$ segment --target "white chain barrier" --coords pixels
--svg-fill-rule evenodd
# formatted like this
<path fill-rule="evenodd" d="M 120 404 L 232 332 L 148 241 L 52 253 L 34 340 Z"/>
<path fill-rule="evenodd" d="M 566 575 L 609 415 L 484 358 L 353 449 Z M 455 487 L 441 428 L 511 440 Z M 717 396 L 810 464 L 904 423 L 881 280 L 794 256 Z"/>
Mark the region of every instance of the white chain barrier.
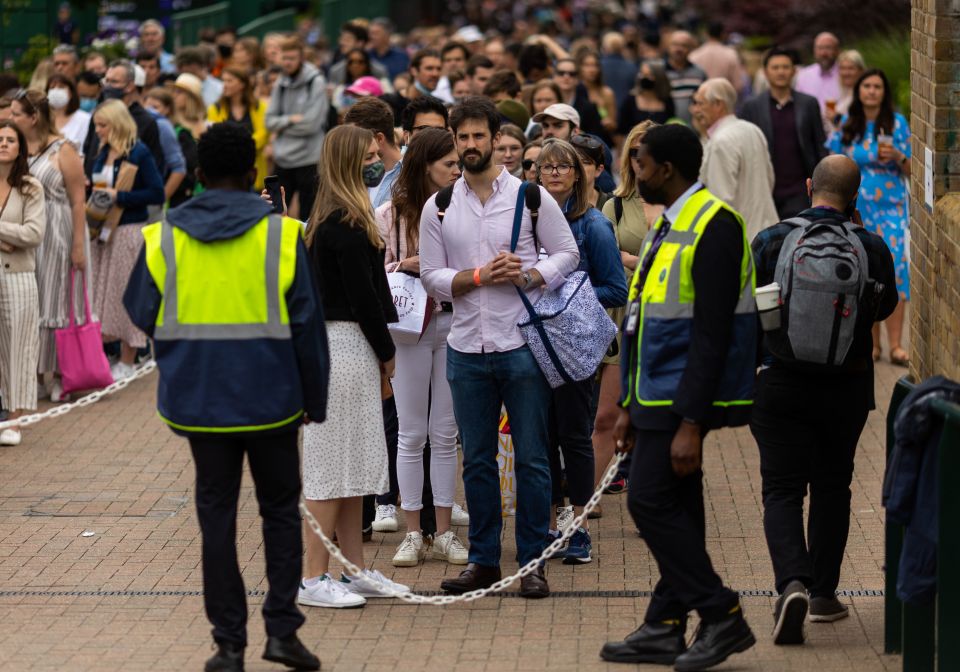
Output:
<path fill-rule="evenodd" d="M 615 478 L 619 467 L 627 455 L 615 454 L 613 462 L 608 468 L 595 491 L 584 507 L 582 514 L 574 518 L 562 535 L 545 548 L 540 557 L 527 563 L 514 574 L 503 578 L 486 588 L 471 591 L 458 595 L 423 596 L 410 592 L 397 591 L 378 584 L 374 587 L 385 597 L 394 597 L 406 603 L 422 605 L 445 606 L 461 602 L 470 602 L 504 590 L 516 580 L 532 574 L 540 564 L 547 561 L 555 552 L 559 551 L 570 537 L 574 534 L 600 502 L 603 492 Z M 361 576 L 361 569 L 344 556 L 337 545 L 325 535 L 316 519 L 306 507 L 305 502 L 302 497 L 299 506 L 304 518 L 311 529 L 320 539 L 332 557 L 337 560 L 351 576 Z"/>
<path fill-rule="evenodd" d="M 135 369 L 130 377 L 117 381 L 102 389 L 84 396 L 74 402 L 55 406 L 43 412 L 27 415 L 0 423 L 0 431 L 12 427 L 21 427 L 31 425 L 46 419 L 64 415 L 76 409 L 94 404 L 104 397 L 112 394 L 126 387 L 133 382 L 151 373 L 156 367 L 156 362 L 152 360 Z"/>

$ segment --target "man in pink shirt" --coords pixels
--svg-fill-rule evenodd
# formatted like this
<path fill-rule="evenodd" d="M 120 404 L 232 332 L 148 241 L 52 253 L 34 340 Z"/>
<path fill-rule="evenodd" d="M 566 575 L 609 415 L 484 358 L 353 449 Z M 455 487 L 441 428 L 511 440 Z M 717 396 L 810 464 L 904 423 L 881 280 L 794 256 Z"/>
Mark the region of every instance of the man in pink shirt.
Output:
<path fill-rule="evenodd" d="M 722 23 L 712 22 L 708 27 L 708 40 L 690 54 L 689 60 L 704 71 L 708 78 L 725 78 L 732 84 L 738 93 L 742 93 L 747 83 L 744 70 L 738 52 L 733 48 L 725 45 L 722 40 L 725 31 Z"/>
<path fill-rule="evenodd" d="M 814 43 L 814 55 L 815 63 L 803 68 L 798 72 L 795 89 L 800 92 L 813 96 L 820 102 L 821 114 L 825 113 L 828 101 L 833 101 L 834 105 L 841 98 L 841 88 L 837 60 L 839 53 L 839 39 L 830 32 L 822 32 L 816 36 Z"/>
<path fill-rule="evenodd" d="M 489 98 L 469 97 L 452 109 L 450 120 L 464 174 L 454 185 L 451 200 L 441 223 L 435 196 L 423 208 L 420 225 L 420 263 L 422 280 L 428 294 L 438 300 L 453 302 L 454 311 L 447 352 L 447 373 L 464 452 L 464 486 L 470 516 L 468 565 L 458 578 L 443 581 L 440 588 L 456 594 L 487 587 L 500 579 L 501 530 L 500 487 L 497 463 L 499 414 L 502 403 L 507 409 L 514 443 L 518 507 L 516 519 L 517 554 L 521 566 L 539 557 L 547 541 L 551 488 L 547 448 L 550 388 L 516 325 L 528 316 L 515 288 L 521 288 L 533 304 L 538 300 L 545 286 L 556 289 L 579 264 L 579 252 L 569 226 L 555 200 L 540 188 L 539 219 L 534 234 L 529 210 L 524 209 L 517 249 L 510 253 L 511 235 L 521 181 L 492 162 L 493 149 L 499 139 L 500 115 Z M 543 568 L 522 579 L 520 595 L 529 598 L 547 597 L 549 590 Z M 539 246 L 545 250 L 547 257 L 539 260 Z"/>

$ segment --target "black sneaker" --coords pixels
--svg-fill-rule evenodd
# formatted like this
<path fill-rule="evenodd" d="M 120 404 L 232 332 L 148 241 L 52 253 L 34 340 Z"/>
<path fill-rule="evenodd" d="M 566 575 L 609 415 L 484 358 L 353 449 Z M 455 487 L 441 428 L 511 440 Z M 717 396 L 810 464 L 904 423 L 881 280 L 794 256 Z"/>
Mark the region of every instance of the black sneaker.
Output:
<path fill-rule="evenodd" d="M 217 650 L 216 654 L 207 660 L 204 667 L 205 672 L 244 672 L 244 655 L 245 647 L 237 643 L 222 641 L 224 642 L 216 642 Z"/>
<path fill-rule="evenodd" d="M 734 611 L 720 621 L 710 622 L 701 622 L 693 644 L 683 653 L 677 657 L 673 668 L 678 672 L 697 672 L 708 669 L 725 661 L 730 655 L 748 650 L 756 643 L 755 637 L 743 616 L 742 609 L 738 603 Z"/>
<path fill-rule="evenodd" d="M 804 640 L 804 623 L 809 606 L 809 599 L 804 585 L 799 581 L 790 581 L 776 602 L 774 616 L 775 624 L 773 633 L 774 643 L 778 645 L 787 645 L 802 644 Z"/>
<path fill-rule="evenodd" d="M 262 658 L 267 661 L 279 663 L 295 670 L 312 671 L 321 670 L 320 660 L 305 647 L 295 633 L 286 638 L 268 637 Z"/>
<path fill-rule="evenodd" d="M 809 620 L 812 622 L 833 622 L 845 618 L 849 616 L 849 609 L 838 600 L 836 596 L 829 596 L 827 597 L 811 597 L 809 605 Z"/>

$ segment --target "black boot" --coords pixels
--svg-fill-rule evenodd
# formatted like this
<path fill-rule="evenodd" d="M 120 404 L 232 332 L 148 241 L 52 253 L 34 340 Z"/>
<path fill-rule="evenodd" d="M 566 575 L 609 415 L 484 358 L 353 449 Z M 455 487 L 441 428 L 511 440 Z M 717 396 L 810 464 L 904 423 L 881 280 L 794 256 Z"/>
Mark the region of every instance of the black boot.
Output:
<path fill-rule="evenodd" d="M 217 642 L 217 653 L 206 661 L 204 668 L 205 672 L 243 672 L 244 668 L 244 656 L 245 646 L 234 642 Z"/>
<path fill-rule="evenodd" d="M 743 616 L 742 609 L 739 604 L 734 612 L 719 621 L 701 623 L 694 641 L 687 651 L 676 658 L 675 665 L 676 672 L 696 672 L 707 669 L 724 661 L 732 654 L 745 651 L 753 646 L 756 640 L 749 626 Z"/>
<path fill-rule="evenodd" d="M 285 638 L 268 637 L 267 642 L 262 658 L 269 661 L 279 663 L 296 670 L 313 671 L 322 669 L 320 660 L 305 647 L 295 634 Z"/>
<path fill-rule="evenodd" d="M 685 638 L 686 624 L 685 620 L 667 622 L 646 622 L 622 641 L 605 643 L 600 654 L 602 659 L 612 662 L 661 664 L 668 665 L 673 663 L 677 657 L 685 651 Z"/>

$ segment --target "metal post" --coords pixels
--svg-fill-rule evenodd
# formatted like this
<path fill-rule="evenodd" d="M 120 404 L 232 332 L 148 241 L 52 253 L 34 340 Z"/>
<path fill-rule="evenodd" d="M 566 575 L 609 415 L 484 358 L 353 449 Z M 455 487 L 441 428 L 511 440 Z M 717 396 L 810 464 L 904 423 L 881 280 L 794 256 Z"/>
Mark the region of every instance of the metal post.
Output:
<path fill-rule="evenodd" d="M 957 637 L 960 632 L 960 616 L 955 608 L 960 598 L 960 542 L 956 534 L 957 523 L 960 519 L 960 496 L 955 488 L 956 474 L 960 472 L 960 406 L 936 399 L 933 404 L 934 412 L 943 416 L 944 424 L 938 449 L 939 461 L 939 531 L 937 564 L 936 669 L 942 672 L 960 670 L 960 642 Z"/>

